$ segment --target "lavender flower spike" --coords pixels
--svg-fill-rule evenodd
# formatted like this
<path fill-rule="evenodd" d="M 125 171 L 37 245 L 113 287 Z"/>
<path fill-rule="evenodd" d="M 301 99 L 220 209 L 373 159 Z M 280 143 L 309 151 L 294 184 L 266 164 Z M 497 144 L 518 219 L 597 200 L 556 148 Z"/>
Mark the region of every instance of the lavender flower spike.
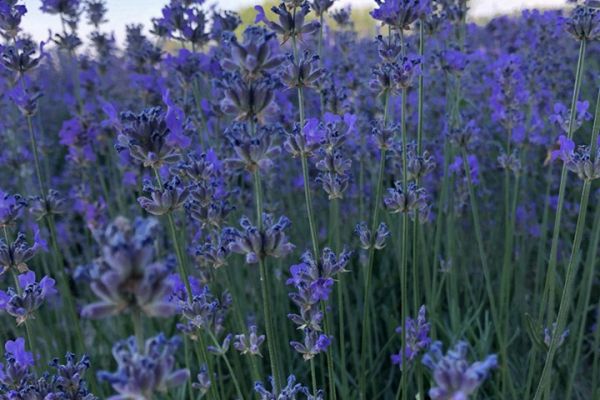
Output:
<path fill-rule="evenodd" d="M 428 393 L 432 400 L 465 400 L 479 388 L 485 379 L 489 376 L 490 370 L 498 366 L 497 355 L 488 355 L 485 360 L 476 362 L 470 365 L 466 359 L 469 345 L 465 342 L 459 342 L 453 349 L 448 351 L 444 356 L 442 352 L 442 343 L 437 341 L 432 344 L 430 352 L 423 357 L 423 364 L 433 371 L 433 376 L 436 386 L 430 389 Z"/>

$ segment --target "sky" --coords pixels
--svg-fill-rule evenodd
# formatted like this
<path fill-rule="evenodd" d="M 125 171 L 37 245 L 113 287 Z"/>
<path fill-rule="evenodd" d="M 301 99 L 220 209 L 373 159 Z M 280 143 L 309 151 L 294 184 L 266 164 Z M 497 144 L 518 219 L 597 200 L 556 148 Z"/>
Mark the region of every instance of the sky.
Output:
<path fill-rule="evenodd" d="M 169 0 L 106 0 L 108 8 L 108 17 L 110 22 L 103 27 L 108 31 L 114 31 L 119 42 L 123 41 L 126 24 L 141 23 L 148 27 L 152 17 L 160 16 L 161 7 Z M 566 0 L 471 0 L 471 15 L 478 17 L 487 17 L 503 13 L 510 13 L 524 8 L 545 7 L 558 7 L 566 5 Z M 28 12 L 24 18 L 22 25 L 25 30 L 33 35 L 36 40 L 43 40 L 47 38 L 49 28 L 54 32 L 61 32 L 59 16 L 41 14 L 39 10 L 41 0 L 25 0 L 21 2 L 27 6 Z M 255 4 L 261 0 L 207 0 L 207 4 L 218 3 L 220 9 L 234 9 Z M 338 0 L 339 5 L 351 4 L 356 7 L 367 7 L 376 5 L 373 0 Z M 85 23 L 80 26 L 80 31 L 85 37 L 92 29 Z"/>

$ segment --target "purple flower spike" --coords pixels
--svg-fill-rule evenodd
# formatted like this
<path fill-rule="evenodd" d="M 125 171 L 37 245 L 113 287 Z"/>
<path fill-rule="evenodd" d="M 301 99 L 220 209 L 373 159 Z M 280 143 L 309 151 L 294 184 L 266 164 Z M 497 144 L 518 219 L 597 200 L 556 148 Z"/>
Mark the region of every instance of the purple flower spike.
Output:
<path fill-rule="evenodd" d="M 442 352 L 442 343 L 438 341 L 432 344 L 431 349 L 423 358 L 423 364 L 427 367 L 432 370 L 434 380 L 437 385 L 429 390 L 429 396 L 434 400 L 453 400 L 462 399 L 466 400 L 468 396 L 474 393 L 489 375 L 490 371 L 498 366 L 497 355 L 491 355 L 487 356 L 484 361 L 479 361 L 469 365 L 466 357 L 468 350 L 468 344 L 465 342 L 459 342 L 453 349 L 448 351 L 445 356 Z"/>

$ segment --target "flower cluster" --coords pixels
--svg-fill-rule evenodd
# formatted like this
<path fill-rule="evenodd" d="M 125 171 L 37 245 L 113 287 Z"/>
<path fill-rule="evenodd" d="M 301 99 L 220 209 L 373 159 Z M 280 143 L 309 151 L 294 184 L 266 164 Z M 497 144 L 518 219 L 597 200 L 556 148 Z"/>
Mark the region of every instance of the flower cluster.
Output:
<path fill-rule="evenodd" d="M 98 373 L 98 379 L 109 383 L 118 394 L 111 399 L 151 399 L 159 392 L 164 392 L 169 388 L 181 385 L 189 378 L 190 372 L 186 369 L 175 369 L 175 353 L 181 342 L 177 338 L 168 339 L 162 334 L 147 340 L 141 349 L 133 337 L 116 343 L 113 347 L 112 351 L 118 367 L 115 372 L 102 371 Z"/>
<path fill-rule="evenodd" d="M 58 293 L 55 287 L 55 282 L 52 278 L 45 276 L 38 282 L 33 271 L 29 271 L 18 276 L 18 288 L 10 288 L 5 292 L 0 289 L 0 310 L 3 310 L 15 318 L 18 325 L 25 323 L 29 319 L 34 318 L 34 314 L 50 297 L 54 296 Z"/>
<path fill-rule="evenodd" d="M 430 325 L 426 320 L 426 310 L 425 306 L 421 306 L 418 314 L 417 319 L 407 318 L 403 327 L 401 326 L 396 329 L 396 333 L 403 335 L 404 349 L 405 350 L 391 356 L 392 363 L 399 366 L 404 369 L 409 364 L 419 355 L 419 353 L 428 348 L 431 343 L 431 339 L 429 337 Z"/>
<path fill-rule="evenodd" d="M 448 351 L 445 355 L 442 352 L 442 342 L 436 341 L 431 345 L 430 350 L 423 358 L 423 364 L 432 371 L 436 386 L 429 390 L 429 396 L 434 400 L 466 399 L 478 389 L 489 375 L 491 370 L 497 367 L 497 357 L 494 355 L 487 356 L 484 361 L 478 361 L 470 365 L 466 358 L 469 346 L 466 342 L 459 342 L 453 349 Z"/>
<path fill-rule="evenodd" d="M 276 222 L 272 215 L 264 213 L 262 219 L 262 229 L 254 226 L 247 217 L 242 217 L 239 222 L 243 230 L 232 230 L 232 239 L 228 247 L 231 252 L 245 255 L 246 263 L 253 264 L 263 260 L 267 257 L 281 258 L 287 255 L 296 247 L 289 242 L 285 230 L 291 223 L 287 218 L 282 216 Z"/>
<path fill-rule="evenodd" d="M 335 277 L 340 273 L 347 272 L 345 268 L 350 259 L 351 253 L 345 250 L 337 256 L 330 248 L 325 248 L 320 258 L 316 261 L 310 252 L 303 253 L 302 263 L 294 265 L 290 268 L 291 277 L 287 280 L 287 284 L 292 286 L 298 291 L 290 293 L 290 298 L 299 310 L 299 314 L 292 314 L 288 316 L 304 334 L 304 342 L 290 341 L 291 346 L 302 355 L 305 360 L 309 360 L 319 353 L 326 351 L 332 340 L 323 333 L 321 324 L 324 317 L 321 304 L 327 302 L 333 286 Z"/>
<path fill-rule="evenodd" d="M 101 247 L 101 257 L 96 261 L 92 275 L 91 290 L 102 300 L 85 306 L 82 311 L 82 316 L 89 318 L 98 319 L 124 312 L 125 310 L 140 311 L 151 317 L 165 317 L 172 316 L 176 310 L 176 305 L 166 300 L 172 289 L 167 278 L 172 270 L 164 262 L 156 261 L 154 242 L 159 223 L 154 219 L 136 219 L 133 223 L 125 218 L 120 217 L 107 226 L 105 230 L 96 232 L 97 241 Z"/>

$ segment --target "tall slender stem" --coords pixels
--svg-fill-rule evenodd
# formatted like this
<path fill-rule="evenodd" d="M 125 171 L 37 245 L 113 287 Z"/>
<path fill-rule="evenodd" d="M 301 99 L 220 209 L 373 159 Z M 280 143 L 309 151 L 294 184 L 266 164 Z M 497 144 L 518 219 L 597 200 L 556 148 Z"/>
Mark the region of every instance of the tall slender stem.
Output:
<path fill-rule="evenodd" d="M 556 323 L 556 327 L 553 331 L 551 341 L 542 372 L 535 395 L 534 400 L 541 400 L 543 393 L 549 393 L 551 385 L 549 379 L 551 374 L 554 358 L 559 345 L 561 335 L 565 327 L 568 314 L 572 302 L 573 292 L 573 283 L 576 273 L 580 247 L 585 225 L 585 221 L 591 184 L 591 181 L 587 180 L 584 183 L 581 195 L 579 214 L 576 227 L 575 236 L 573 241 L 571 253 L 567 267 L 567 273 L 562 294 Z"/>
<path fill-rule="evenodd" d="M 368 254 L 367 269 L 365 280 L 361 337 L 361 346 L 359 388 L 362 400 L 366 398 L 366 368 L 367 356 L 369 360 L 371 354 L 367 355 L 368 340 L 370 334 L 369 307 L 370 309 L 371 288 L 375 251 L 374 243 L 371 243 Z M 371 222 L 371 232 L 374 233 L 377 227 L 379 216 L 379 212 L 383 189 L 383 183 L 385 170 L 386 148 L 382 147 L 380 154 L 379 170 L 377 179 L 375 203 L 373 205 L 373 214 Z M 384 106 L 383 129 L 385 129 L 387 124 L 390 93 L 386 91 L 384 102 Z"/>
<path fill-rule="evenodd" d="M 271 304 L 271 294 L 267 279 L 267 275 L 265 261 L 261 256 L 259 259 L 259 268 L 261 292 L 263 305 L 263 310 L 269 355 L 269 360 L 274 381 L 275 389 L 281 388 L 282 382 L 281 371 L 277 354 L 276 349 L 275 333 L 272 319 Z M 260 174 L 257 168 L 254 173 L 254 180 L 255 196 L 257 216 L 257 224 L 259 231 L 262 231 L 263 224 L 262 219 L 263 201 Z"/>
<path fill-rule="evenodd" d="M 558 249 L 562 212 L 566 188 L 566 184 L 567 172 L 566 165 L 563 164 L 561 174 L 557 206 L 552 237 L 549 261 L 547 272 L 543 299 L 541 303 L 541 308 L 539 318 L 541 320 L 544 314 L 544 308 L 547 304 L 547 309 L 546 309 L 548 321 L 553 321 L 554 317 L 556 296 L 555 293 L 555 280 Z M 569 124 L 568 131 L 568 138 L 571 139 L 575 130 L 576 106 L 579 95 L 585 60 L 586 40 L 581 40 L 577 65 L 572 99 L 571 103 Z"/>

